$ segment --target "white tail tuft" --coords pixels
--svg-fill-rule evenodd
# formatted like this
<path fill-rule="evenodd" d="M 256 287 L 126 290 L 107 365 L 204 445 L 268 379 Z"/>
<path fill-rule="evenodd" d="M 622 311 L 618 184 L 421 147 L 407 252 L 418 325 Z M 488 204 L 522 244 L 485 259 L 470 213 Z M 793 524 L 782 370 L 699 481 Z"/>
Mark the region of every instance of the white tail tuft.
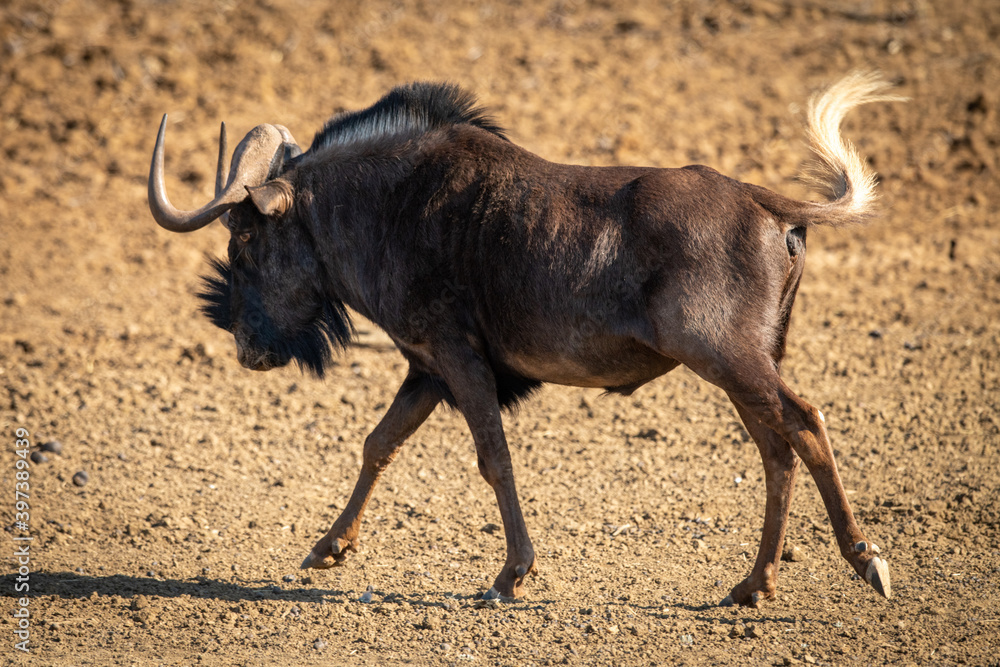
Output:
<path fill-rule="evenodd" d="M 867 165 L 854 146 L 840 135 L 840 126 L 845 115 L 853 108 L 866 103 L 882 101 L 904 101 L 908 98 L 888 94 L 892 86 L 877 72 L 855 71 L 810 100 L 808 111 L 808 139 L 817 159 L 804 179 L 828 198 L 830 203 L 823 205 L 827 214 L 821 222 L 840 224 L 863 221 L 867 216 L 877 196 L 875 192 L 876 175 Z"/>

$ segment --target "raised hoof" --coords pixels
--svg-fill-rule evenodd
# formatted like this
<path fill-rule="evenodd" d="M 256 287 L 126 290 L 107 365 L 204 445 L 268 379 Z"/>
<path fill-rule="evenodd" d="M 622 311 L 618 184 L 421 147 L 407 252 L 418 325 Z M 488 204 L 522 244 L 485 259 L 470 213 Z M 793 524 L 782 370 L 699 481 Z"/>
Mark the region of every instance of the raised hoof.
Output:
<path fill-rule="evenodd" d="M 866 570 L 865 577 L 869 584 L 880 594 L 885 598 L 889 599 L 891 595 L 891 589 L 889 569 L 887 563 L 882 559 L 876 556 L 869 563 Z"/>
<path fill-rule="evenodd" d="M 356 551 L 356 546 L 349 542 L 343 541 L 339 538 L 335 539 L 329 544 L 325 544 L 326 538 L 322 538 L 313 548 L 300 565 L 300 569 L 327 569 L 337 566 L 344 565 L 349 552 Z"/>
<path fill-rule="evenodd" d="M 311 551 L 306 557 L 300 565 L 300 569 L 327 569 L 334 566 L 336 563 L 335 559 L 329 556 L 325 557 L 318 555 L 315 551 Z"/>

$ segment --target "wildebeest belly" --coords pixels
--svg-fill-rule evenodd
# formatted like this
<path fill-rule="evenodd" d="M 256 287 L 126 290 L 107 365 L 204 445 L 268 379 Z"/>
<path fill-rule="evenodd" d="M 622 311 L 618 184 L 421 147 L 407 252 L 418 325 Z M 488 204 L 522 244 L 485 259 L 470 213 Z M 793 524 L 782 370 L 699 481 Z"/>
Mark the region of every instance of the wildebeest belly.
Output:
<path fill-rule="evenodd" d="M 504 366 L 525 377 L 548 383 L 585 387 L 598 387 L 627 394 L 644 384 L 676 367 L 678 362 L 662 355 L 634 339 L 620 338 L 604 338 L 597 340 L 580 341 L 579 345 L 573 345 L 570 339 L 554 340 L 548 345 L 526 350 L 508 351 L 499 356 Z"/>

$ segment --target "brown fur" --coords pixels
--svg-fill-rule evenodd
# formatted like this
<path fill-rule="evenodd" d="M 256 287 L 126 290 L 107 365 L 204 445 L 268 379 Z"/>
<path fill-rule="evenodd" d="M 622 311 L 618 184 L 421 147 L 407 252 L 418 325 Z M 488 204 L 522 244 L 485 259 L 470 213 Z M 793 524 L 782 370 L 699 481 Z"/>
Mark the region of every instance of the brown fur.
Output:
<path fill-rule="evenodd" d="M 852 106 L 871 99 L 872 80 L 854 77 L 866 85 L 840 85 L 820 99 L 815 141 L 836 199 L 824 204 L 801 202 L 728 178 L 705 166 L 665 169 L 626 167 L 593 168 L 550 163 L 513 144 L 463 96 L 447 111 L 447 89 L 415 86 L 374 106 L 403 114 L 379 125 L 370 110 L 330 123 L 307 152 L 284 163 L 281 172 L 230 210 L 230 265 L 221 265 L 222 279 L 209 283 L 209 313 L 236 336 L 240 361 L 249 368 L 268 369 L 295 359 L 320 373 L 329 359 L 326 339 L 342 343 L 349 333 L 345 304 L 386 330 L 410 364 L 410 371 L 387 414 L 365 442 L 362 472 L 347 508 L 306 559 L 302 567 L 330 567 L 357 546 L 361 516 L 379 476 L 405 440 L 444 399 L 463 413 L 475 441 L 480 472 L 496 493 L 507 541 L 507 558 L 492 593 L 517 595 L 536 562 L 519 504 L 500 412 L 544 382 L 630 392 L 681 364 L 726 391 L 760 450 L 767 476 L 767 512 L 760 550 L 752 574 L 734 589 L 727 601 L 748 605 L 773 595 L 792 488 L 800 457 L 817 482 L 844 556 L 863 575 L 875 552 L 852 548 L 865 539 L 851 514 L 820 414 L 790 391 L 779 376 L 792 306 L 804 266 L 806 227 L 816 224 L 841 224 L 870 215 L 871 179 L 860 159 L 852 160 L 830 123 Z M 420 94 L 430 100 L 422 111 Z"/>

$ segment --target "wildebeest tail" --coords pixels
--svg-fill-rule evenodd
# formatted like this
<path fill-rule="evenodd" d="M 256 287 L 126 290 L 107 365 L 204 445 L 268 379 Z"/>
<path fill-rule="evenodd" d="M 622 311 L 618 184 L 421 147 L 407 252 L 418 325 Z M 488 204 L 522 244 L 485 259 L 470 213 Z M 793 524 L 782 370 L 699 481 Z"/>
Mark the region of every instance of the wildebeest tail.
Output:
<path fill-rule="evenodd" d="M 855 71 L 810 100 L 808 108 L 808 140 L 816 158 L 803 179 L 827 198 L 827 203 L 809 204 L 805 225 L 820 224 L 841 225 L 864 222 L 873 214 L 873 204 L 877 197 L 875 191 L 876 175 L 851 143 L 842 137 L 840 127 L 843 119 L 850 110 L 863 104 L 882 101 L 902 101 L 907 98 L 889 94 L 892 85 L 877 72 Z"/>

